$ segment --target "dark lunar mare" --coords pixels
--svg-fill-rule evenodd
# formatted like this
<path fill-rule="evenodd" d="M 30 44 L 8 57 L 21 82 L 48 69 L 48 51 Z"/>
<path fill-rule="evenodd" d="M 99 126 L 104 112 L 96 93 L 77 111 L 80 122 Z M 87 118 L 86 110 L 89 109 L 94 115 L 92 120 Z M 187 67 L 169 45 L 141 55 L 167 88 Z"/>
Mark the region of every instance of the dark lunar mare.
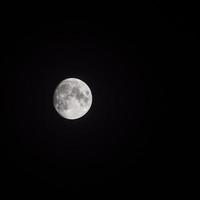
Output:
<path fill-rule="evenodd" d="M 87 96 L 85 96 L 83 92 L 81 92 L 79 87 L 77 86 L 75 86 L 71 87 L 70 84 L 66 83 L 61 85 L 59 85 L 54 94 L 54 104 L 59 111 L 66 110 L 68 109 L 67 100 L 68 100 L 72 97 L 74 97 L 80 102 L 81 98 L 85 103 L 86 104 L 88 103 L 89 99 Z M 65 95 L 64 98 L 59 98 L 60 94 L 64 94 Z M 83 103 L 79 103 L 82 105 L 80 106 L 84 106 L 84 104 Z M 88 94 L 89 94 L 88 90 L 87 93 Z"/>
<path fill-rule="evenodd" d="M 84 95 L 84 93 L 82 93 L 78 87 L 73 87 L 72 90 L 71 95 L 76 97 L 77 100 L 78 98 L 79 102 L 82 98 L 84 102 L 87 103 L 89 99 L 89 98 Z"/>
<path fill-rule="evenodd" d="M 68 106 L 65 100 L 66 100 L 67 97 L 64 97 L 64 99 L 59 98 L 59 94 L 66 94 L 66 90 L 62 90 L 65 88 L 63 86 L 61 91 L 60 88 L 57 89 L 54 94 L 54 99 L 53 97 L 54 101 L 54 104 L 58 110 L 65 110 L 63 109 L 67 110 L 68 108 Z"/>
<path fill-rule="evenodd" d="M 67 94 L 69 93 L 71 87 L 69 87 L 71 86 L 67 83 L 60 85 L 57 90 L 58 90 L 59 95 L 60 93 Z"/>

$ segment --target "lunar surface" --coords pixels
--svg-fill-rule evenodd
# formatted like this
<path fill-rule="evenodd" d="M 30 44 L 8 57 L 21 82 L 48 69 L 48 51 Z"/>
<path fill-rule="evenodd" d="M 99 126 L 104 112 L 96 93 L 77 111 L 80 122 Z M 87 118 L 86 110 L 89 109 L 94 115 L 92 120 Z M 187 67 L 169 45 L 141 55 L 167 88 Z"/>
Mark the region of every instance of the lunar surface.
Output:
<path fill-rule="evenodd" d="M 69 78 L 64 80 L 59 84 L 55 90 L 54 95 L 54 99 L 53 103 L 56 110 L 61 116 L 67 119 L 71 119 L 71 120 L 80 118 L 86 114 L 89 110 L 92 104 L 92 96 L 91 91 L 87 84 L 80 80 L 81 79 L 73 78 Z"/>

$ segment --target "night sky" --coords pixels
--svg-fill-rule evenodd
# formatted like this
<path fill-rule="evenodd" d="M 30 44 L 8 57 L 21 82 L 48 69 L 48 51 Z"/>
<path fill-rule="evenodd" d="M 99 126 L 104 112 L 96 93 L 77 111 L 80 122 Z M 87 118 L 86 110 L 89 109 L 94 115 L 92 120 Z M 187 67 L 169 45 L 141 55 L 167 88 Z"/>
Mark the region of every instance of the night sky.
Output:
<path fill-rule="evenodd" d="M 5 143 L 5 189 L 36 191 L 41 189 L 70 190 L 76 191 L 85 188 L 108 190 L 133 190 L 137 188 L 154 188 L 163 189 L 166 182 L 173 184 L 172 173 L 175 173 L 173 147 L 173 141 L 175 137 L 174 123 L 174 113 L 177 77 L 181 70 L 190 60 L 186 55 L 194 44 L 196 39 L 195 22 L 180 5 L 173 5 L 149 1 L 149 3 L 134 6 L 131 10 L 99 12 L 95 16 L 95 9 L 92 15 L 78 15 L 69 16 L 63 12 L 31 13 L 26 9 L 26 14 L 10 12 L 3 25 L 4 41 L 5 45 L 3 62 L 5 66 L 4 81 L 4 98 L 6 102 L 3 108 L 9 121 L 4 132 L 6 136 Z M 92 107 L 84 117 L 76 120 L 68 120 L 60 117 L 53 107 L 53 94 L 56 87 L 62 80 L 71 77 L 79 78 L 88 84 L 92 92 L 93 98 Z"/>

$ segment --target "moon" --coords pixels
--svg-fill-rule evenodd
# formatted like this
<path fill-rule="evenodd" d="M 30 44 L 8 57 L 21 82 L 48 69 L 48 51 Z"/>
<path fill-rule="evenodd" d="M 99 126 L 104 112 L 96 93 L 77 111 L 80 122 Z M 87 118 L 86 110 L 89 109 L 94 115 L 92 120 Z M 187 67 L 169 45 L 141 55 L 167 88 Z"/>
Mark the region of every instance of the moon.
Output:
<path fill-rule="evenodd" d="M 53 102 L 55 110 L 59 113 L 59 115 L 67 119 L 73 120 L 76 119 L 83 117 L 89 110 L 92 104 L 92 94 L 90 89 L 86 83 L 79 79 L 75 78 L 68 78 L 60 82 L 56 88 L 53 97 Z"/>

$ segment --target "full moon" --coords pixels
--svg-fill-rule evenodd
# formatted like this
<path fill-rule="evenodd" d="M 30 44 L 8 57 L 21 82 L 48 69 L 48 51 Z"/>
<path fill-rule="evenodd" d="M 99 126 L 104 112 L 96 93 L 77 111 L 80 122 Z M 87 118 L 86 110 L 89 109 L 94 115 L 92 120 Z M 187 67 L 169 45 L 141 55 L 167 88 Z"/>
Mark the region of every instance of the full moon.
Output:
<path fill-rule="evenodd" d="M 60 82 L 60 83 L 56 88 L 54 93 L 53 102 L 55 108 L 58 113 L 64 118 L 72 120 L 80 118 L 86 114 L 89 110 L 92 104 L 92 96 L 91 91 L 87 84 L 81 80 L 76 78 L 69 78 Z"/>

